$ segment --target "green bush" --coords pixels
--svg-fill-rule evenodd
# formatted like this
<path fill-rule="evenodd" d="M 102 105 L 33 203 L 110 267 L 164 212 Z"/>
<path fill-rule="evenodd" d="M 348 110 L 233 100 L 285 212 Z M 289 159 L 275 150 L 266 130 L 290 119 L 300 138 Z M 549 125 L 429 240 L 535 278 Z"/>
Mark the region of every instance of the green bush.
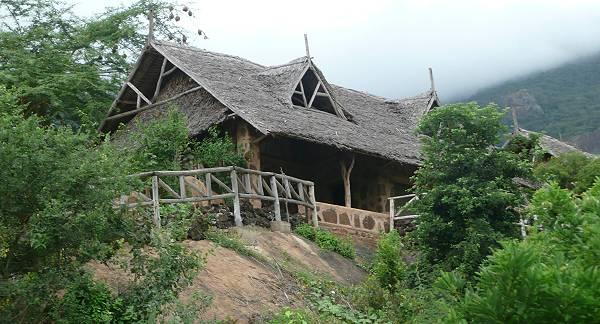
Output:
<path fill-rule="evenodd" d="M 552 158 L 548 161 L 539 163 L 534 169 L 534 175 L 541 180 L 548 182 L 553 181 L 558 183 L 562 188 L 573 189 L 576 187 L 578 180 L 578 172 L 590 163 L 590 158 L 579 152 L 570 152 Z"/>
<path fill-rule="evenodd" d="M 300 236 L 304 237 L 316 243 L 322 249 L 335 252 L 347 258 L 352 259 L 356 258 L 356 254 L 352 240 L 349 238 L 341 238 L 325 230 L 315 228 L 307 224 L 300 224 L 295 228 L 294 232 Z"/>
<path fill-rule="evenodd" d="M 159 118 L 148 121 L 138 121 L 135 125 L 135 130 L 127 134 L 123 134 L 120 136 L 128 136 L 131 143 L 134 167 L 138 171 L 171 170 L 180 170 L 182 156 L 188 145 L 188 132 L 185 116 L 172 107 L 165 115 Z"/>
<path fill-rule="evenodd" d="M 402 246 L 399 233 L 395 230 L 382 235 L 377 244 L 377 249 L 373 266 L 372 267 L 373 274 L 377 279 L 381 286 L 391 291 L 396 289 L 397 284 L 403 280 L 406 266 L 402 258 Z"/>
<path fill-rule="evenodd" d="M 451 299 L 456 300 L 449 317 L 451 321 L 466 320 L 470 322 L 535 323 L 559 322 L 564 323 L 586 323 L 597 322 L 600 317 L 600 309 L 597 304 L 600 299 L 600 244 L 600 178 L 594 186 L 584 193 L 581 199 L 571 197 L 570 193 L 554 184 L 542 189 L 535 193 L 530 212 L 539 216 L 543 230 L 533 229 L 531 234 L 523 242 L 511 241 L 504 243 L 502 248 L 495 251 L 481 269 L 474 286 L 465 285 L 464 281 L 451 279 L 445 285 Z"/>
<path fill-rule="evenodd" d="M 89 274 L 84 274 L 76 279 L 67 287 L 64 295 L 57 305 L 53 312 L 53 316 L 57 323 L 110 323 L 116 320 L 114 312 L 119 306 L 122 301 L 120 298 L 113 298 L 109 290 L 104 284 L 95 282 Z"/>
<path fill-rule="evenodd" d="M 190 162 L 195 163 L 199 163 L 206 167 L 210 167 L 229 166 L 233 165 L 242 167 L 247 164 L 242 155 L 236 148 L 230 136 L 225 135 L 221 135 L 216 127 L 211 127 L 205 137 L 199 142 L 194 142 L 190 144 L 189 155 Z"/>
<path fill-rule="evenodd" d="M 529 177 L 530 163 L 511 151 L 496 148 L 495 144 L 500 142 L 501 136 L 506 129 L 501 123 L 502 113 L 493 105 L 481 107 L 474 103 L 448 105 L 437 108 L 423 117 L 418 129 L 422 135 L 424 163 L 414 176 L 414 189 L 419 198 L 415 206 L 420 216 L 417 220 L 418 227 L 410 234 L 419 251 L 420 265 L 434 269 L 452 270 L 457 269 L 472 277 L 481 263 L 491 252 L 492 248 L 499 246 L 499 240 L 518 236 L 518 230 L 514 223 L 520 219 L 516 208 L 524 203 L 524 196 L 512 179 L 516 177 Z"/>

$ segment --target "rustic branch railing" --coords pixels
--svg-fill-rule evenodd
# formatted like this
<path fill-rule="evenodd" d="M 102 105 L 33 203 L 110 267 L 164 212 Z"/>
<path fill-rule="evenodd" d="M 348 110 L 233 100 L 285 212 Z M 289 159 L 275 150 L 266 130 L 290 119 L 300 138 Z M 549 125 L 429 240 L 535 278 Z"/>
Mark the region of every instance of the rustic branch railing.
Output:
<path fill-rule="evenodd" d="M 397 196 L 388 198 L 389 202 L 389 216 L 390 214 L 389 225 L 390 231 L 394 229 L 394 223 L 396 220 L 411 219 L 415 219 L 420 215 L 402 215 L 402 214 L 410 204 L 419 198 L 414 194 L 409 194 L 407 195 Z M 409 200 L 397 210 L 396 209 L 396 201 L 400 200 Z"/>
<path fill-rule="evenodd" d="M 160 227 L 160 204 L 168 204 L 185 203 L 221 200 L 232 197 L 234 208 L 234 219 L 236 226 L 242 226 L 242 222 L 240 206 L 240 199 L 253 199 L 270 201 L 274 203 L 275 221 L 281 221 L 281 215 L 280 202 L 295 204 L 304 206 L 311 210 L 312 222 L 314 226 L 318 228 L 318 220 L 314 186 L 313 182 L 300 179 L 286 175 L 231 166 L 225 167 L 207 168 L 194 170 L 172 171 L 152 171 L 131 175 L 131 177 L 152 178 L 152 193 L 150 197 L 140 193 L 136 193 L 138 202 L 128 204 L 121 200 L 121 205 L 130 208 L 149 206 L 153 206 L 153 222 Z M 168 178 L 178 178 L 179 189 L 175 191 L 169 184 Z M 219 175 L 226 175 L 228 179 L 224 182 L 217 177 Z M 188 195 L 188 191 L 193 191 L 197 195 Z M 170 197 L 161 197 L 161 191 Z"/>
<path fill-rule="evenodd" d="M 419 198 L 414 194 L 409 194 L 407 195 L 397 196 L 388 198 L 389 202 L 389 215 L 390 231 L 394 229 L 394 223 L 396 220 L 411 219 L 415 219 L 419 217 L 419 215 L 402 215 L 402 214 L 410 204 Z M 521 217 L 519 222 L 514 224 L 520 227 L 522 237 L 525 238 L 527 235 L 527 228 L 531 227 L 527 220 L 525 220 Z M 406 200 L 409 199 L 405 204 L 400 207 L 401 208 L 396 209 L 395 205 L 397 200 Z"/>

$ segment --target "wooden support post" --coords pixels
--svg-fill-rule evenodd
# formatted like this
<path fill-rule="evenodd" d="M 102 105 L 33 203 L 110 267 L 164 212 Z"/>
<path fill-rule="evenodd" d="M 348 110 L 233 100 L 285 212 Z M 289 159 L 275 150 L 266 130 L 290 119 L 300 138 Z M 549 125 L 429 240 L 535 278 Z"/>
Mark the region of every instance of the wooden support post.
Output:
<path fill-rule="evenodd" d="M 238 180 L 237 173 L 235 169 L 234 168 L 231 172 L 231 174 L 232 190 L 234 194 L 234 217 L 235 225 L 239 227 L 243 226 L 241 215 L 240 198 L 239 193 Z"/>
<path fill-rule="evenodd" d="M 304 202 L 306 201 L 305 199 L 303 186 L 304 185 L 300 182 L 297 183 L 297 188 L 299 200 Z M 299 205 L 298 206 L 298 212 L 300 215 L 300 210 L 302 210 L 302 213 L 307 217 L 307 221 L 308 219 L 306 211 L 306 207 Z"/>
<path fill-rule="evenodd" d="M 245 173 L 243 176 L 246 190 L 246 193 L 250 194 L 253 193 L 251 182 L 250 174 L 249 173 Z"/>
<path fill-rule="evenodd" d="M 347 207 L 351 207 L 351 186 L 350 179 L 351 173 L 355 163 L 355 157 L 356 156 L 352 155 L 351 161 L 349 166 L 347 166 L 345 161 L 344 160 L 340 160 L 341 171 L 343 180 L 345 196 L 345 206 Z"/>
<path fill-rule="evenodd" d="M 264 195 L 263 184 L 263 182 L 262 175 L 257 175 L 257 179 L 258 193 L 260 195 Z"/>
<path fill-rule="evenodd" d="M 274 197 L 274 206 L 275 220 L 277 221 L 281 221 L 281 213 L 280 209 L 278 192 L 276 176 L 275 178 L 274 174 L 270 179 L 271 189 L 272 196 Z"/>
<path fill-rule="evenodd" d="M 182 198 L 186 198 L 187 196 L 185 184 L 185 176 L 179 176 L 180 197 Z"/>
<path fill-rule="evenodd" d="M 152 191 L 153 213 L 153 220 L 156 226 L 159 228 L 161 227 L 160 220 L 159 198 L 159 181 L 158 176 L 153 176 L 152 179 Z"/>
<path fill-rule="evenodd" d="M 286 177 L 284 177 L 284 181 L 285 193 L 286 198 L 287 198 L 285 202 L 286 214 L 287 222 L 289 222 L 289 212 L 288 199 L 292 199 L 290 187 L 288 178 Z"/>
<path fill-rule="evenodd" d="M 211 182 L 212 184 L 211 177 L 211 173 L 206 173 L 205 176 L 205 184 L 207 198 L 212 196 L 212 189 Z M 211 200 L 208 200 L 208 205 L 211 206 Z"/>
<path fill-rule="evenodd" d="M 389 232 L 392 232 L 394 229 L 395 208 L 395 206 L 394 199 L 392 198 L 393 199 L 389 199 L 389 213 L 390 217 L 389 222 Z"/>
<path fill-rule="evenodd" d="M 314 184 L 309 186 L 309 191 L 310 201 L 313 207 L 312 210 L 312 218 L 313 226 L 318 229 L 318 215 L 316 201 Z"/>

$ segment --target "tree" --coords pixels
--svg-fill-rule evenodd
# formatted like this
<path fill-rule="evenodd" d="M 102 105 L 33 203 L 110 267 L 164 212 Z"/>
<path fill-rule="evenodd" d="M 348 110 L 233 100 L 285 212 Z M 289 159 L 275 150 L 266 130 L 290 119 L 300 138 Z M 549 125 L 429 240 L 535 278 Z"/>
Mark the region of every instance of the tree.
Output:
<path fill-rule="evenodd" d="M 126 8 L 109 9 L 106 13 L 89 19 L 78 18 L 65 3 L 59 1 L 41 0 L 8 0 L 0 2 L 0 44 L 0 83 L 13 91 L 25 109 L 24 114 L 42 116 L 44 125 L 66 125 L 76 129 L 82 126 L 92 130 L 106 112 L 131 66 L 132 58 L 144 48 L 146 39 L 146 16 L 152 8 L 157 14 L 157 34 L 172 38 L 182 32 L 168 21 L 168 2 L 141 0 Z"/>
<path fill-rule="evenodd" d="M 414 175 L 414 189 L 419 198 L 416 207 L 420 215 L 417 228 L 412 235 L 420 252 L 421 260 L 427 265 L 445 270 L 458 270 L 470 277 L 475 273 L 481 263 L 494 247 L 498 247 L 500 240 L 511 237 L 516 237 L 518 233 L 515 223 L 520 219 L 514 208 L 523 203 L 523 196 L 511 178 L 527 176 L 529 164 L 511 152 L 496 148 L 495 144 L 500 142 L 500 136 L 506 129 L 501 123 L 502 115 L 495 106 L 491 105 L 482 108 L 474 103 L 450 105 L 438 108 L 426 115 L 417 129 L 424 136 L 422 149 L 424 160 L 423 166 Z"/>

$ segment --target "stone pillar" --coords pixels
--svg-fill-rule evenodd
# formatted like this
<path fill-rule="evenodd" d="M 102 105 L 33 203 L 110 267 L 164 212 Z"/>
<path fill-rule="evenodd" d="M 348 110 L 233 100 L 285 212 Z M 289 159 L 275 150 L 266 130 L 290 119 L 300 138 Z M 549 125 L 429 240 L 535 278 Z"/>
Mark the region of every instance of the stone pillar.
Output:
<path fill-rule="evenodd" d="M 247 165 L 247 169 L 261 170 L 260 151 L 260 144 L 257 140 L 259 136 L 255 130 L 246 122 L 241 121 L 237 123 L 236 136 L 236 142 L 238 150 L 242 153 Z M 254 208 L 261 208 L 262 205 L 260 200 L 249 200 Z M 253 175 L 250 180 L 255 188 L 257 186 L 259 177 Z"/>

